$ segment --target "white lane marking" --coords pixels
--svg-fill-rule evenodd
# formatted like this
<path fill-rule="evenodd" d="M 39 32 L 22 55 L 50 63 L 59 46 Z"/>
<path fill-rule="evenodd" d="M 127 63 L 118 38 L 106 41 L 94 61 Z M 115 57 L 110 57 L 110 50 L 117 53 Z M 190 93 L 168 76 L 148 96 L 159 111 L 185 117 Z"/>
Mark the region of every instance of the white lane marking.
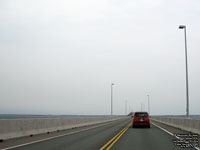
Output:
<path fill-rule="evenodd" d="M 174 134 L 159 126 L 154 123 L 151 122 L 153 125 L 157 127 L 166 132 L 172 136 L 174 136 Z"/>
<path fill-rule="evenodd" d="M 83 132 L 81 131 L 86 131 L 90 129 L 96 128 L 102 126 L 107 125 L 111 123 L 113 123 L 113 121 L 110 122 L 105 124 L 104 124 L 89 128 L 80 130 L 79 131 L 75 131 L 70 133 L 63 134 L 56 136 L 51 137 L 39 140 L 37 140 L 35 141 L 22 144 L 10 147 L 1 149 L 0 150 L 10 150 L 11 149 L 20 147 L 32 144 L 44 141 L 56 138 L 64 136 L 69 135 L 76 133 Z M 116 121 L 118 120 L 113 120 Z"/>
<path fill-rule="evenodd" d="M 176 137 L 177 139 L 181 139 L 180 138 L 176 136 L 172 133 L 163 128 L 159 126 L 154 123 L 151 122 L 151 124 L 152 124 L 158 128 L 164 131 L 172 136 Z M 198 147 L 194 147 L 195 149 L 200 150 Z"/>
<path fill-rule="evenodd" d="M 163 128 L 159 126 L 154 123 L 151 122 L 153 125 L 157 127 L 166 132 L 172 136 L 174 136 L 178 139 L 182 139 L 176 136 L 172 133 Z"/>

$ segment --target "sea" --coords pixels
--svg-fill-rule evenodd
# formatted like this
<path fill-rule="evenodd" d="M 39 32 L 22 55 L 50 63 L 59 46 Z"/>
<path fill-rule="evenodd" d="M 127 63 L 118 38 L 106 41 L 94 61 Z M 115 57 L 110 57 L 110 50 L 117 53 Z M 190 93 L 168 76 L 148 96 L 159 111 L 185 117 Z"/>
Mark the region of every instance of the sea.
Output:
<path fill-rule="evenodd" d="M 78 118 L 83 117 L 98 117 L 111 116 L 109 115 L 40 115 L 36 114 L 38 115 L 34 114 L 0 114 L 0 119 L 23 119 L 38 118 L 73 118 L 80 117 Z M 185 115 L 163 115 L 161 116 L 158 117 L 172 117 L 185 118 Z M 200 115 L 190 115 L 190 118 L 195 119 L 200 119 Z M 151 115 L 154 116 L 159 116 L 157 115 Z M 121 115 L 116 115 L 119 116 Z M 123 116 L 122 114 L 121 116 Z"/>
<path fill-rule="evenodd" d="M 40 115 L 36 114 L 38 115 L 34 114 L 0 114 L 0 119 L 23 119 L 38 118 L 74 118 L 79 117 L 77 118 L 84 117 L 98 117 L 111 116 L 109 115 Z M 119 116 L 121 115 L 116 115 Z"/>

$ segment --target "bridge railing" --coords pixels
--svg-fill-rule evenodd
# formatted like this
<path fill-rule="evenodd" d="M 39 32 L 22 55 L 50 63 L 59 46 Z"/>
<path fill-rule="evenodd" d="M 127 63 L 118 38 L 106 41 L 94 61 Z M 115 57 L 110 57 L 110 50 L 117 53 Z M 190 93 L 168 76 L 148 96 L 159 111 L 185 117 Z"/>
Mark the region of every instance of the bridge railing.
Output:
<path fill-rule="evenodd" d="M 131 117 L 123 116 L 105 116 L 103 117 L 83 117 L 77 118 L 79 117 L 71 118 L 45 118 L 19 119 L 0 119 L 0 140 L 2 140 L 20 137 L 33 135 L 58 131 L 78 127 L 96 124 L 105 122 L 114 121 L 116 120 L 129 118 Z"/>
<path fill-rule="evenodd" d="M 200 136 L 200 119 L 184 118 L 177 118 L 169 117 L 171 118 L 167 117 L 151 117 L 151 119 L 165 124 L 178 128 L 182 129 L 183 130 L 199 134 Z"/>

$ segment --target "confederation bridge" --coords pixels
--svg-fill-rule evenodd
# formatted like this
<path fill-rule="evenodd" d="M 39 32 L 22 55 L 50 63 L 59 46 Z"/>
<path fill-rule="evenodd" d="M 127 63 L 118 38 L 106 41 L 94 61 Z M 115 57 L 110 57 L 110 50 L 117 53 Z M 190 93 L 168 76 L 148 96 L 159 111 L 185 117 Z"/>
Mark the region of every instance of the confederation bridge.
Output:
<path fill-rule="evenodd" d="M 132 128 L 132 115 L 128 116 L 110 116 L 82 117 L 60 118 L 42 118 L 10 119 L 0 119 L 0 149 L 3 150 L 75 150 L 107 150 L 111 149 L 116 150 L 188 150 L 199 150 L 200 120 L 188 118 L 169 118 L 160 116 L 152 117 L 150 119 L 151 124 L 150 128 Z"/>

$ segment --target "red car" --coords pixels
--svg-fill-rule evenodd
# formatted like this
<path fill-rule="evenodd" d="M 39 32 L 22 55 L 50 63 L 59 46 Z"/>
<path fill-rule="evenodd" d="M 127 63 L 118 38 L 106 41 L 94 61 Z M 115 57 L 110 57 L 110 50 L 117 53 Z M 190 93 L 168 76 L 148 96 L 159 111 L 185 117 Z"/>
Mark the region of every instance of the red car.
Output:
<path fill-rule="evenodd" d="M 132 126 L 133 128 L 137 126 L 146 127 L 150 128 L 150 123 L 149 114 L 146 112 L 135 112 L 133 116 L 133 121 Z"/>

